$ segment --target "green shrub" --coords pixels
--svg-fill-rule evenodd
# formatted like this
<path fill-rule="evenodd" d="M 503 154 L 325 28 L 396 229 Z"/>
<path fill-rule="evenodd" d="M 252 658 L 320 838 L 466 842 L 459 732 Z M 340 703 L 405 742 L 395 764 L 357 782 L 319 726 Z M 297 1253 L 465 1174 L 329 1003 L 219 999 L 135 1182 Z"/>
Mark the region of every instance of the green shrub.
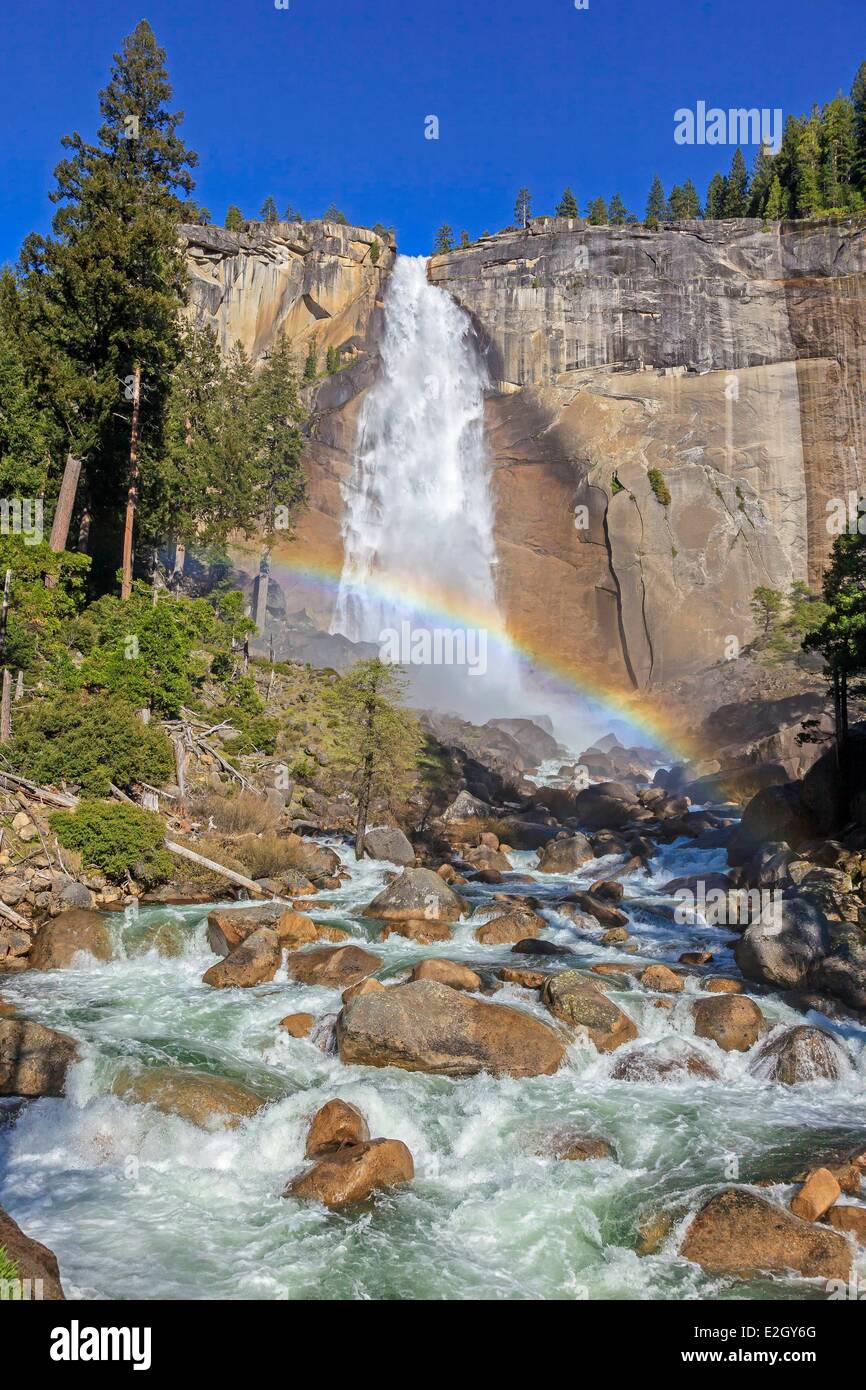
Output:
<path fill-rule="evenodd" d="M 659 469 L 655 468 L 648 469 L 648 478 L 653 491 L 657 499 L 662 505 L 666 507 L 670 505 L 672 500 L 669 489 L 663 475 Z"/>
<path fill-rule="evenodd" d="M 4 1246 L 0 1246 L 0 1281 L 17 1281 L 20 1277 L 19 1268 L 17 1264 L 8 1254 Z"/>
<path fill-rule="evenodd" d="M 14 737 L 8 751 L 13 769 L 41 785 L 65 783 L 79 787 L 86 796 L 108 796 L 111 782 L 125 790 L 138 780 L 160 785 L 173 773 L 173 754 L 168 740 L 159 727 L 143 724 L 134 706 L 122 699 L 104 695 L 61 694 L 52 699 L 32 703 L 15 714 Z"/>
<path fill-rule="evenodd" d="M 164 846 L 164 824 L 158 815 L 129 804 L 94 801 L 83 801 L 74 812 L 54 812 L 49 819 L 59 842 L 65 848 L 78 851 L 85 863 L 94 867 L 111 879 L 119 882 L 130 876 L 147 885 L 166 880 L 172 873 L 172 861 Z"/>
<path fill-rule="evenodd" d="M 371 245 L 370 257 L 373 264 L 377 264 L 380 257 L 380 244 L 378 240 L 374 240 Z"/>

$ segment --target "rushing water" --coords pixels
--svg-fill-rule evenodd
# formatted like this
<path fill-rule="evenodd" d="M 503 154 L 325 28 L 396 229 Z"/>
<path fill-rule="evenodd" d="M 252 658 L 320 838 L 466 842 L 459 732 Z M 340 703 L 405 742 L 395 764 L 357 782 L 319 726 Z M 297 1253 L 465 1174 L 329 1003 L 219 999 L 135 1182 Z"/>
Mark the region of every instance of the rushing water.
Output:
<path fill-rule="evenodd" d="M 0 1201 L 29 1233 L 56 1250 L 67 1290 L 89 1298 L 574 1299 L 823 1297 L 823 1286 L 803 1280 L 751 1281 L 712 1279 L 675 1253 L 688 1212 L 726 1179 L 726 1166 L 736 1154 L 742 1182 L 772 1174 L 792 1159 L 807 1161 L 820 1147 L 863 1140 L 864 1029 L 817 1020 L 845 1038 L 853 1068 L 842 1081 L 785 1087 L 748 1076 L 748 1054 L 723 1053 L 711 1042 L 692 1038 L 689 1005 L 699 988 L 696 976 L 666 1012 L 638 985 L 611 993 L 639 1025 L 640 1041 L 659 1040 L 675 1054 L 688 1037 L 720 1073 L 720 1081 L 681 1080 L 642 1085 L 609 1079 L 614 1058 L 576 1042 L 556 1075 L 515 1081 L 483 1075 L 459 1080 L 342 1064 L 308 1039 L 290 1039 L 277 1024 L 290 1011 L 336 1014 L 338 991 L 296 985 L 281 972 L 273 983 L 247 990 L 212 990 L 200 981 L 213 958 L 205 940 L 206 906 L 180 909 L 151 908 L 114 919 L 116 959 L 77 970 L 9 976 L 1 990 L 29 1015 L 75 1035 L 83 1043 L 66 1098 L 31 1102 L 0 1133 Z M 375 1136 L 402 1138 L 413 1153 L 417 1175 L 412 1183 L 342 1215 L 280 1196 L 287 1180 L 302 1164 L 306 1129 L 316 1108 L 337 1095 L 361 1107 Z M 627 895 L 651 901 L 630 911 L 640 955 L 624 955 L 547 909 L 548 937 L 576 949 L 566 966 L 604 960 L 675 962 L 681 950 L 710 947 L 714 974 L 731 969 L 726 930 L 672 926 L 653 905 L 653 893 L 673 875 L 724 868 L 722 855 L 679 845 L 660 852 L 651 874 L 625 879 Z M 241 1081 L 271 1102 L 238 1129 L 209 1132 L 111 1094 L 112 1079 L 128 1063 L 194 1066 Z M 396 936 L 374 947 L 384 960 L 383 977 L 398 977 L 420 958 L 436 954 L 478 965 L 488 976 L 502 965 L 533 962 L 473 941 L 477 917 L 456 927 L 453 941 L 423 948 Z M 356 862 L 343 850 L 352 879 L 312 908 L 314 918 L 347 927 L 357 940 L 373 941 L 376 926 L 360 914 L 392 865 Z M 569 1162 L 536 1156 L 544 1137 L 564 1130 L 601 1133 L 614 1144 L 619 1161 Z M 515 869 L 537 881 L 503 886 L 552 900 L 614 866 L 598 860 L 570 876 L 533 875 L 534 854 L 514 854 Z M 186 950 L 173 960 L 127 953 L 146 927 L 164 919 L 183 924 Z M 636 1225 L 663 1206 L 674 1208 L 678 1222 L 659 1253 L 641 1258 L 634 1251 Z M 758 1000 L 770 1023 L 803 1020 L 771 995 Z M 535 996 L 508 985 L 496 999 L 543 1015 Z M 488 899 L 495 889 L 473 884 L 465 890 L 473 903 Z M 866 1277 L 866 1256 L 860 1250 L 858 1273 Z"/>

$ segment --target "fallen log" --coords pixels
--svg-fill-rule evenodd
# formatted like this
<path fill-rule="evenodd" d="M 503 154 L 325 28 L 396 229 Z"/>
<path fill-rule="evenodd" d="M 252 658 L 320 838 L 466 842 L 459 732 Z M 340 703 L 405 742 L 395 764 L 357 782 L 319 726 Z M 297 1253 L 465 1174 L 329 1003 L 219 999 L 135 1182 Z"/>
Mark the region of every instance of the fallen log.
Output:
<path fill-rule="evenodd" d="M 10 907 L 0 901 L 0 915 L 8 919 L 18 926 L 28 928 L 31 924 L 24 918 L 17 913 Z"/>
<path fill-rule="evenodd" d="M 59 793 L 40 787 L 26 779 L 3 770 L 0 774 L 0 786 L 7 790 L 17 793 L 19 788 L 23 788 L 31 798 L 66 809 L 74 809 L 78 804 L 78 798 L 69 793 Z"/>
<path fill-rule="evenodd" d="M 200 866 L 208 869 L 234 883 L 245 888 L 257 897 L 267 899 L 271 897 L 252 880 L 173 841 L 166 838 L 165 843 L 166 849 Z M 291 901 L 277 896 L 273 900 L 291 905 Z"/>

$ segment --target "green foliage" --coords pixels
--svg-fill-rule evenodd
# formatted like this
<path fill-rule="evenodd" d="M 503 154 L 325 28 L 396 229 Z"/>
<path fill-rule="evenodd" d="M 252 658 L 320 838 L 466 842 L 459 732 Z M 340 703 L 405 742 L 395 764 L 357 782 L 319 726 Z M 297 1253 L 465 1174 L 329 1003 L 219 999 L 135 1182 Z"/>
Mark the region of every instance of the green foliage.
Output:
<path fill-rule="evenodd" d="M 468 249 L 471 244 L 470 237 L 468 231 L 462 230 L 460 234 L 460 249 Z"/>
<path fill-rule="evenodd" d="M 342 225 L 348 225 L 346 216 L 332 202 L 325 211 L 323 215 L 323 220 L 335 222 Z"/>
<path fill-rule="evenodd" d="M 767 586 L 758 586 L 753 593 L 750 605 L 753 617 L 759 632 L 758 644 L 765 644 L 769 639 L 782 614 L 784 602 L 784 595 L 779 591 Z"/>
<path fill-rule="evenodd" d="M 656 175 L 653 180 L 647 202 L 645 218 L 645 226 L 654 227 L 661 221 L 666 219 L 669 215 L 668 203 L 660 176 Z"/>
<path fill-rule="evenodd" d="M 328 346 L 326 353 L 326 370 L 329 375 L 339 371 L 340 367 L 340 357 L 338 349 L 334 346 Z"/>
<path fill-rule="evenodd" d="M 705 218 L 713 220 L 724 217 L 725 210 L 727 181 L 724 176 L 717 172 L 713 176 L 708 187 L 705 205 Z"/>
<path fill-rule="evenodd" d="M 566 218 L 577 218 L 579 214 L 577 202 L 572 188 L 569 186 L 564 191 L 561 199 L 556 209 L 556 216 Z"/>
<path fill-rule="evenodd" d="M 804 642 L 805 649 L 819 651 L 825 659 L 827 674 L 841 688 L 846 697 L 849 680 L 866 676 L 866 537 L 858 531 L 837 536 L 834 542 L 829 566 L 825 572 L 822 591 L 826 610 L 820 625 L 806 635 Z"/>
<path fill-rule="evenodd" d="M 606 225 L 608 221 L 608 210 L 604 199 L 600 197 L 590 201 L 587 210 L 587 219 L 590 225 Z"/>
<path fill-rule="evenodd" d="M 519 228 L 525 227 L 532 218 L 532 198 L 528 188 L 523 187 L 518 192 L 515 204 L 514 215 L 514 223 Z"/>
<path fill-rule="evenodd" d="M 75 683 L 74 670 L 70 663 L 67 642 L 69 625 L 82 608 L 89 557 L 68 552 L 52 552 L 47 541 L 31 546 L 18 536 L 0 536 L 0 588 L 8 568 L 12 573 L 6 640 L 1 660 L 12 668 L 22 668 L 28 677 L 62 684 Z"/>
<path fill-rule="evenodd" d="M 405 789 L 415 771 L 422 744 L 422 738 L 415 717 L 399 704 L 406 680 L 400 669 L 373 658 L 358 663 L 336 680 L 329 688 L 327 701 L 337 726 L 335 759 L 352 777 L 358 787 L 360 801 L 375 795 L 396 797 Z"/>
<path fill-rule="evenodd" d="M 432 255 L 447 254 L 454 250 L 454 238 L 453 229 L 447 224 L 442 224 L 436 232 Z"/>
<path fill-rule="evenodd" d="M 623 225 L 628 217 L 628 213 L 620 194 L 617 192 L 612 197 L 609 204 L 608 211 L 609 220 L 611 225 Z"/>
<path fill-rule="evenodd" d="M 734 153 L 729 174 L 726 181 L 723 205 L 723 217 L 741 218 L 747 215 L 749 207 L 749 177 L 744 157 L 739 146 Z"/>
<path fill-rule="evenodd" d="M 304 382 L 311 382 L 315 380 L 318 374 L 318 350 L 316 337 L 314 333 L 310 339 L 304 366 L 303 377 Z"/>
<path fill-rule="evenodd" d="M 659 502 L 666 507 L 670 505 L 672 500 L 670 491 L 662 473 L 658 468 L 649 468 L 647 475 L 654 494 Z"/>
<path fill-rule="evenodd" d="M 691 179 L 687 179 L 682 186 L 676 185 L 671 190 L 669 201 L 669 209 L 671 218 L 677 220 L 694 220 L 701 216 L 701 206 L 697 191 Z"/>
<path fill-rule="evenodd" d="M 131 804 L 91 800 L 82 801 L 74 812 L 55 812 L 50 817 L 50 822 L 60 844 L 65 848 L 79 852 L 84 862 L 97 869 L 114 882 L 122 882 L 129 876 L 146 885 L 168 880 L 172 871 L 172 861 L 164 846 L 164 824 L 159 816 Z"/>
<path fill-rule="evenodd" d="M 173 768 L 172 750 L 166 736 L 157 725 L 143 725 L 135 707 L 123 698 L 64 693 L 16 707 L 13 742 L 7 747 L 12 768 L 41 785 L 68 784 L 91 796 L 109 795 L 111 782 L 125 791 L 140 780 L 158 786 L 170 776 Z"/>
<path fill-rule="evenodd" d="M 87 687 L 121 697 L 137 709 L 145 708 L 163 717 L 178 717 L 181 707 L 192 699 L 194 681 L 204 675 L 204 662 L 192 660 L 193 647 L 214 636 L 215 620 L 213 607 L 205 600 L 178 602 L 163 593 L 154 606 L 150 587 L 138 582 L 128 602 L 107 595 L 90 606 L 77 624 L 76 635 L 86 655 L 80 671 L 81 680 Z"/>
<path fill-rule="evenodd" d="M 828 612 L 827 605 L 801 581 L 793 583 L 787 595 L 769 587 L 761 586 L 754 591 L 751 602 L 752 614 L 759 631 L 755 645 L 771 660 L 791 659 L 799 653 L 807 637 L 825 622 Z"/>
<path fill-rule="evenodd" d="M 245 225 L 245 220 L 239 208 L 235 205 L 230 205 L 226 213 L 224 224 L 225 229 L 230 231 L 237 232 L 242 231 Z"/>
<path fill-rule="evenodd" d="M 277 205 L 273 196 L 269 195 L 265 200 L 259 213 L 259 220 L 267 224 L 275 224 L 279 222 L 279 214 Z"/>
<path fill-rule="evenodd" d="M 378 239 L 374 239 L 371 245 L 370 258 L 374 265 L 378 264 L 381 252 L 381 246 Z"/>
<path fill-rule="evenodd" d="M 9 1283 L 20 1280 L 20 1273 L 18 1264 L 9 1256 L 5 1247 L 0 1245 L 0 1281 L 5 1281 Z"/>

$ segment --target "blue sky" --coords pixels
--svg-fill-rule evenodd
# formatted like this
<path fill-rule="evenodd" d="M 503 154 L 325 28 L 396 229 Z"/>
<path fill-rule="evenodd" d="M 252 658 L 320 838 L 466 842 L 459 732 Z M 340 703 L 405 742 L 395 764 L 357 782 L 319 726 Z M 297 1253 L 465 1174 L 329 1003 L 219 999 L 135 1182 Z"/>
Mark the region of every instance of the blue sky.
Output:
<path fill-rule="evenodd" d="M 620 190 L 628 206 L 642 214 L 651 177 L 658 170 L 667 186 L 693 176 L 702 195 L 715 167 L 729 164 L 731 150 L 680 146 L 673 141 L 674 111 L 703 99 L 711 105 L 779 108 L 797 113 L 849 86 L 859 61 L 866 57 L 866 7 L 858 0 L 595 0 L 579 12 L 572 0 L 338 0 L 289 0 L 289 10 L 276 10 L 273 0 L 41 0 L 2 0 L 0 19 L 0 262 L 15 258 L 27 231 L 47 229 L 52 209 L 47 196 L 62 134 L 76 128 L 91 136 L 97 123 L 96 94 L 106 79 L 112 54 L 140 18 L 147 17 L 168 54 L 177 105 L 185 110 L 184 136 L 200 156 L 197 196 L 219 223 L 230 201 L 254 216 L 268 192 L 314 217 L 333 199 L 354 223 L 396 225 L 401 251 L 427 253 L 439 222 L 476 234 L 510 223 L 517 187 L 530 186 L 538 212 L 552 211 L 565 184 L 573 185 L 582 209 L 590 197 Z M 424 140 L 424 120 L 438 115 L 440 140 Z"/>

